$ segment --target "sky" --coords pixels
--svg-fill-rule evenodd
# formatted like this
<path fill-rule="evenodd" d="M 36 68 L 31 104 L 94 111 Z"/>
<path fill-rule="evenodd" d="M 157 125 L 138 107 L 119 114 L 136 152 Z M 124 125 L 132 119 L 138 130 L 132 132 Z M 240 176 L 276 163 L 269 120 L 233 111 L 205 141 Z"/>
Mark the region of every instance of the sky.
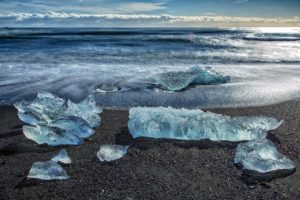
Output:
<path fill-rule="evenodd" d="M 190 27 L 213 26 L 264 26 L 300 26 L 300 0 L 147 0 L 49 0 L 0 0 L 0 26 L 3 27 Z"/>

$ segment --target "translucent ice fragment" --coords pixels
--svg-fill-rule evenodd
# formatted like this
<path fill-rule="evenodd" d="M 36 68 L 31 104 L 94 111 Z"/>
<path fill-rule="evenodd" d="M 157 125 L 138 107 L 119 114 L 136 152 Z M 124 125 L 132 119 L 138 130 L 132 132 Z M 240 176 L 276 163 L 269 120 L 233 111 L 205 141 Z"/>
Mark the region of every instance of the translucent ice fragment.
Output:
<path fill-rule="evenodd" d="M 208 67 L 204 68 L 198 67 L 196 66 L 191 68 L 186 71 L 170 72 L 159 74 L 154 77 L 157 83 L 161 85 L 162 87 L 163 88 L 172 91 L 177 91 L 182 90 L 190 85 L 194 85 L 205 84 L 203 85 L 212 84 L 220 84 L 228 82 L 231 78 L 228 76 L 224 76 L 220 73 L 215 71 L 211 68 Z"/>
<path fill-rule="evenodd" d="M 33 163 L 32 168 L 31 168 L 27 177 L 30 178 L 40 179 L 45 180 L 51 180 L 58 179 L 60 180 L 65 179 L 69 179 L 69 177 L 66 171 L 57 163 L 53 161 L 49 161 L 45 162 L 37 162 Z"/>
<path fill-rule="evenodd" d="M 30 103 L 31 102 L 24 101 L 20 101 L 22 102 L 16 102 L 14 105 L 15 107 L 19 112 L 24 113 L 28 111 L 28 107 Z"/>
<path fill-rule="evenodd" d="M 53 121 L 48 125 L 51 127 L 56 127 L 70 132 L 74 134 L 79 137 L 83 138 L 87 138 L 94 134 L 95 131 L 93 130 L 85 120 L 79 117 L 73 116 L 67 116 L 63 118 L 61 118 Z"/>
<path fill-rule="evenodd" d="M 35 125 L 47 124 L 47 123 L 43 117 L 42 119 L 42 116 L 38 114 L 34 113 L 26 113 L 18 112 L 18 116 L 20 120 L 28 124 L 36 126 Z"/>
<path fill-rule="evenodd" d="M 70 157 L 68 155 L 66 150 L 64 149 L 63 149 L 59 151 L 57 155 L 54 156 L 51 160 L 55 162 L 60 162 L 66 164 L 70 164 L 72 161 Z"/>
<path fill-rule="evenodd" d="M 295 167 L 294 163 L 288 158 L 279 152 L 274 144 L 270 140 L 266 139 L 260 140 L 255 140 L 244 143 L 239 144 L 237 147 L 235 156 L 234 161 L 236 164 L 240 164 L 244 169 L 254 171 L 261 173 L 264 173 L 279 170 L 287 170 L 294 169 Z"/>
<path fill-rule="evenodd" d="M 101 144 L 100 149 L 97 153 L 97 155 L 101 162 L 102 161 L 111 161 L 122 158 L 127 152 L 129 146 L 113 145 L 102 145 Z"/>
<path fill-rule="evenodd" d="M 48 121 L 52 120 L 56 118 L 63 113 L 66 108 L 65 103 L 66 105 L 66 101 L 50 93 L 46 92 L 39 92 L 36 99 L 32 102 L 29 104 L 30 111 L 33 110 L 38 113 L 42 113 L 40 114 Z"/>
<path fill-rule="evenodd" d="M 15 103 L 14 105 L 18 110 L 20 119 L 26 123 L 28 123 L 32 125 L 40 124 L 40 123 L 44 124 L 58 117 L 58 116 L 63 114 L 66 108 L 65 103 L 66 105 L 66 101 L 47 92 L 39 92 L 36 99 L 29 103 L 29 102 L 22 101 L 24 102 Z"/>
<path fill-rule="evenodd" d="M 193 80 L 192 84 L 197 84 L 195 85 L 203 84 L 207 85 L 208 84 L 222 84 L 227 82 L 231 79 L 230 78 L 229 76 L 224 76 L 218 72 L 209 67 L 202 68 L 197 66 L 193 67 L 192 67 L 187 71 L 193 74 L 198 76 Z"/>
<path fill-rule="evenodd" d="M 165 89 L 172 91 L 178 91 L 183 89 L 190 85 L 197 77 L 197 74 L 193 74 L 188 72 L 180 71 L 176 72 L 170 72 L 159 74 L 154 77 L 157 83 L 158 83 Z"/>
<path fill-rule="evenodd" d="M 69 100 L 67 104 L 67 108 L 66 113 L 67 115 L 76 116 L 80 117 L 87 121 L 90 126 L 90 127 L 94 128 L 100 125 L 101 119 L 99 115 L 98 114 L 102 112 L 102 110 L 98 105 L 97 107 L 96 102 L 92 95 L 88 97 L 79 103 L 77 104 L 74 103 Z"/>
<path fill-rule="evenodd" d="M 139 137 L 166 138 L 189 140 L 194 140 L 209 139 L 215 141 L 244 141 L 256 139 L 262 139 L 266 137 L 268 130 L 276 129 L 282 122 L 274 118 L 266 117 L 232 117 L 210 112 L 205 112 L 199 109 L 192 110 L 184 109 L 177 109 L 161 107 L 152 108 L 142 107 L 130 108 L 128 127 L 131 134 L 134 138 Z"/>
<path fill-rule="evenodd" d="M 81 138 L 87 138 L 94 134 L 94 130 L 92 128 L 99 126 L 101 119 L 98 114 L 103 110 L 95 104 L 97 103 L 91 95 L 78 104 L 74 103 L 69 100 L 68 102 L 48 92 L 39 92 L 35 100 L 28 102 L 23 101 L 15 104 L 15 106 L 18 110 L 18 115 L 21 120 L 26 123 L 33 126 L 24 126 L 23 130 L 26 137 L 35 141 L 40 144 L 45 143 L 51 145 L 75 145 L 83 143 Z"/>
<path fill-rule="evenodd" d="M 54 127 L 40 126 L 32 127 L 34 126 L 28 126 L 24 125 L 23 128 L 24 135 L 29 139 L 33 140 L 39 144 L 47 144 L 51 146 L 62 145 L 78 145 L 83 143 L 83 140 L 75 135 L 70 131 L 69 131 Z"/>

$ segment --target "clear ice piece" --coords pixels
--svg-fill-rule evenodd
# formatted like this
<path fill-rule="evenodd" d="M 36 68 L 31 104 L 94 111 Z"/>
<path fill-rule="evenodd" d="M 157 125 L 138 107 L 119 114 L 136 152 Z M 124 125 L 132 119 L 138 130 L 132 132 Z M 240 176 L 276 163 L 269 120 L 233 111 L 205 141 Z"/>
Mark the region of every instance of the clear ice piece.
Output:
<path fill-rule="evenodd" d="M 40 179 L 45 180 L 52 180 L 56 179 L 60 180 L 64 179 L 68 179 L 70 178 L 65 170 L 57 163 L 53 161 L 49 161 L 45 162 L 34 162 L 32 166 L 27 177 L 30 178 Z"/>
<path fill-rule="evenodd" d="M 48 123 L 42 118 L 43 117 L 38 114 L 32 113 L 26 113 L 18 112 L 18 116 L 20 120 L 26 123 L 34 126 L 39 125 L 44 125 Z"/>
<path fill-rule="evenodd" d="M 197 74 L 193 74 L 188 72 L 180 71 L 176 72 L 168 72 L 160 74 L 159 74 L 154 77 L 157 83 L 158 83 L 163 87 L 161 88 L 166 89 L 172 91 L 177 91 L 182 90 L 188 86 L 197 78 Z"/>
<path fill-rule="evenodd" d="M 220 73 L 216 71 L 209 67 L 202 68 L 197 66 L 193 66 L 195 67 L 191 67 L 188 71 L 189 72 L 192 74 L 194 74 L 198 76 L 193 80 L 192 84 L 200 85 L 201 84 L 207 85 L 210 84 L 222 84 L 227 82 L 231 79 L 230 78 L 229 76 L 224 76 Z"/>
<path fill-rule="evenodd" d="M 209 139 L 215 141 L 245 141 L 265 138 L 268 130 L 276 129 L 282 122 L 274 118 L 266 117 L 232 117 L 224 115 L 212 113 L 213 112 L 205 112 L 199 109 L 192 110 L 184 109 L 177 109 L 161 107 L 149 108 L 151 107 L 136 107 L 130 109 L 128 127 L 131 134 L 134 138 L 139 137 L 164 138 L 191 140 Z"/>
<path fill-rule="evenodd" d="M 66 164 L 71 164 L 72 160 L 71 159 L 68 155 L 66 149 L 63 149 L 59 151 L 57 155 L 54 156 L 51 160 L 55 162 L 60 162 Z"/>
<path fill-rule="evenodd" d="M 30 104 L 30 102 L 24 101 L 19 101 L 21 102 L 17 102 L 14 104 L 15 108 L 19 111 L 18 112 L 24 113 L 28 111 L 28 107 Z"/>
<path fill-rule="evenodd" d="M 47 123 L 51 121 L 59 116 L 63 114 L 66 109 L 66 102 L 65 100 L 55 96 L 53 94 L 46 92 L 39 92 L 36 99 L 29 103 L 29 102 L 22 101 L 24 102 L 15 103 L 14 105 L 18 110 L 20 119 L 26 123 L 29 123 L 30 125 L 43 124 Z"/>
<path fill-rule="evenodd" d="M 63 118 L 61 118 L 53 121 L 48 125 L 51 127 L 56 127 L 64 130 L 69 131 L 75 135 L 82 138 L 87 138 L 94 134 L 95 131 L 93 130 L 85 120 L 79 117 L 73 116 L 67 116 Z"/>
<path fill-rule="evenodd" d="M 98 126 L 100 126 L 101 119 L 99 115 L 98 114 L 102 112 L 102 110 L 98 105 L 97 107 L 96 102 L 92 95 L 88 97 L 79 103 L 77 104 L 74 103 L 69 100 L 67 104 L 67 108 L 66 113 L 67 115 L 76 116 L 80 117 L 87 121 L 90 126 L 90 127 L 94 128 Z"/>
<path fill-rule="evenodd" d="M 103 110 L 96 105 L 96 101 L 94 100 L 93 96 L 89 96 L 81 102 L 77 104 L 70 101 L 66 101 L 48 92 L 39 92 L 35 100 L 31 102 L 22 101 L 14 104 L 14 105 L 18 110 L 18 117 L 24 122 L 33 126 L 24 126 L 23 130 L 26 137 L 35 141 L 40 144 L 45 143 L 51 145 L 75 145 L 83 143 L 81 138 L 88 138 L 96 132 L 92 129 L 100 125 L 101 118 L 98 114 Z"/>
<path fill-rule="evenodd" d="M 111 161 L 116 160 L 121 158 L 126 154 L 129 147 L 130 146 L 113 145 L 102 145 L 101 144 L 100 149 L 97 153 L 97 155 L 101 162 L 102 161 Z"/>
<path fill-rule="evenodd" d="M 261 173 L 264 173 L 279 170 L 294 169 L 295 167 L 294 163 L 288 158 L 279 152 L 274 144 L 270 140 L 266 139 L 260 140 L 254 140 L 244 143 L 239 144 L 237 147 L 235 156 L 234 161 L 237 164 L 241 164 L 244 169 L 254 171 Z"/>
<path fill-rule="evenodd" d="M 38 126 L 34 127 L 35 126 L 29 126 L 25 125 L 24 127 L 23 125 L 23 132 L 26 137 L 38 143 L 39 144 L 47 144 L 51 146 L 64 145 L 78 145 L 83 143 L 83 140 L 75 135 L 70 131 L 68 131 L 53 127 L 42 126 Z"/>
<path fill-rule="evenodd" d="M 172 91 L 177 91 L 182 90 L 189 86 L 190 85 L 198 85 L 203 84 L 201 85 L 216 84 L 222 84 L 227 82 L 231 79 L 230 78 L 229 76 L 224 76 L 220 73 L 216 72 L 216 71 L 209 67 L 202 68 L 197 66 L 193 67 L 192 67 L 186 71 L 170 72 L 162 73 L 155 76 L 154 78 L 158 84 L 159 84 L 165 89 Z"/>

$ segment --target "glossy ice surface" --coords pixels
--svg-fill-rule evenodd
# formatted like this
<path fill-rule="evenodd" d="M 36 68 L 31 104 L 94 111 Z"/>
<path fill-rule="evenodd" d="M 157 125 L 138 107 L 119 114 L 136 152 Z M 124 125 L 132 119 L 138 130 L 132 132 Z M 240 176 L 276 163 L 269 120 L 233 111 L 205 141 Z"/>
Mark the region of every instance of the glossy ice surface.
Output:
<path fill-rule="evenodd" d="M 101 144 L 100 149 L 97 153 L 97 155 L 101 162 L 102 161 L 111 161 L 116 160 L 121 158 L 126 154 L 129 147 L 130 146 L 113 145 L 102 145 Z"/>
<path fill-rule="evenodd" d="M 147 107 L 130 108 L 128 126 L 131 134 L 134 138 L 139 137 L 165 138 L 189 140 L 194 140 L 209 139 L 215 141 L 244 141 L 256 139 L 262 139 L 266 137 L 268 130 L 276 129 L 283 122 L 273 118 L 261 116 L 259 117 L 232 117 L 224 115 L 212 113 L 213 112 L 205 112 L 199 109 L 192 110 L 184 109 L 179 109 L 160 107 L 153 108 Z"/>
<path fill-rule="evenodd" d="M 33 163 L 32 168 L 31 168 L 27 177 L 30 178 L 40 179 L 45 180 L 52 180 L 56 179 L 60 180 L 64 179 L 68 179 L 70 178 L 67 173 L 60 165 L 53 161 L 49 161 L 45 162 L 37 162 Z"/>
<path fill-rule="evenodd" d="M 284 155 L 279 152 L 274 144 L 270 140 L 266 139 L 260 140 L 255 140 L 244 143 L 239 144 L 237 147 L 234 162 L 242 165 L 243 169 L 245 169 L 259 172 L 260 173 L 264 173 L 273 171 L 277 170 L 290 169 L 294 169 L 295 167 L 294 163 L 288 158 Z"/>

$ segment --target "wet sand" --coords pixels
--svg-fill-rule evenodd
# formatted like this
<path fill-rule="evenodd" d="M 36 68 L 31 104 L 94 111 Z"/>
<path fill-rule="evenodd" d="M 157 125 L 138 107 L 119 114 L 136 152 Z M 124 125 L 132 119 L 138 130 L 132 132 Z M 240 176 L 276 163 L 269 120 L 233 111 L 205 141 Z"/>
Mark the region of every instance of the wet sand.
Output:
<path fill-rule="evenodd" d="M 73 161 L 71 165 L 63 166 L 70 176 L 69 180 L 54 181 L 26 180 L 26 176 L 33 163 L 37 161 L 46 161 L 52 158 L 61 147 L 49 147 L 44 145 L 40 146 L 29 140 L 22 133 L 22 124 L 17 117 L 17 111 L 11 106 L 0 106 L 0 199 L 127 199 L 151 199 L 155 200 L 162 199 L 201 199 L 205 200 L 216 199 L 241 199 L 245 200 L 266 199 L 300 199 L 300 101 L 291 101 L 275 105 L 251 108 L 219 109 L 210 109 L 211 111 L 232 116 L 243 115 L 262 115 L 284 119 L 284 124 L 274 131 L 269 132 L 268 138 L 274 142 L 279 150 L 294 161 L 297 168 L 296 172 L 287 177 L 275 179 L 269 182 L 254 181 L 233 164 L 233 160 L 237 143 L 201 141 L 184 141 L 146 138 L 132 139 L 127 129 L 128 111 L 120 111 L 106 110 L 101 114 L 102 124 L 91 138 L 82 145 L 78 146 L 67 146 L 66 149 Z M 110 163 L 101 163 L 95 155 L 101 144 L 118 144 L 131 146 L 126 156 Z"/>

